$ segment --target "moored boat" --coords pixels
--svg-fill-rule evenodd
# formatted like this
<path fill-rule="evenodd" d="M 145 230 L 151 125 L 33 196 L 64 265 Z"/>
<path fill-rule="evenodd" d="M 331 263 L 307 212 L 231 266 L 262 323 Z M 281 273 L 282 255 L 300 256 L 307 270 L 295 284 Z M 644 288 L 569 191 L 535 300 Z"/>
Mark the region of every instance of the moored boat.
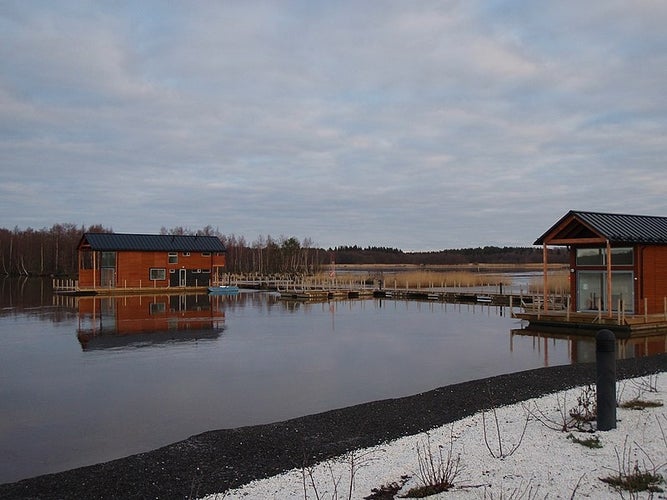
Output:
<path fill-rule="evenodd" d="M 216 286 L 209 286 L 208 288 L 209 294 L 221 295 L 226 294 L 235 294 L 239 293 L 239 287 L 235 285 L 220 285 Z"/>

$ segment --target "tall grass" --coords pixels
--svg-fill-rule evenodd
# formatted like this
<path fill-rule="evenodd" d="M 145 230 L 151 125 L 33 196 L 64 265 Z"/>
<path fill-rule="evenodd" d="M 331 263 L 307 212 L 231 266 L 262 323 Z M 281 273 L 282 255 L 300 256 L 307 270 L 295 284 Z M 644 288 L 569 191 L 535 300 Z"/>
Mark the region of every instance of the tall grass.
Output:
<path fill-rule="evenodd" d="M 547 283 L 548 291 L 551 293 L 566 295 L 570 292 L 570 276 L 567 270 L 550 273 L 547 275 Z M 543 293 L 544 289 L 544 281 L 543 276 L 537 276 L 531 280 L 529 284 L 529 293 Z"/>
<path fill-rule="evenodd" d="M 447 287 L 474 287 L 496 285 L 510 285 L 512 281 L 511 277 L 497 274 L 488 274 L 465 271 L 403 271 L 395 272 L 340 273 L 335 278 L 340 282 L 365 282 L 371 285 L 374 281 L 383 280 L 383 287 L 412 288 Z M 313 278 L 317 281 L 325 281 L 333 279 L 327 274 L 323 273 Z"/>
<path fill-rule="evenodd" d="M 511 277 L 502 276 L 494 274 L 487 274 L 464 271 L 443 272 L 433 271 L 411 271 L 396 273 L 392 276 L 385 275 L 385 284 L 388 288 L 395 284 L 398 288 L 406 287 L 410 288 L 415 287 L 421 288 L 436 287 L 473 287 L 491 285 L 507 285 L 511 284 Z"/>
<path fill-rule="evenodd" d="M 451 287 L 467 287 L 508 286 L 512 285 L 512 278 L 511 274 L 495 273 L 483 273 L 471 271 L 443 271 L 416 270 L 412 271 L 385 271 L 351 272 L 337 273 L 335 277 L 331 277 L 328 272 L 323 272 L 305 279 L 308 284 L 325 284 L 335 280 L 340 284 L 353 283 L 364 283 L 371 286 L 376 285 L 381 279 L 384 288 L 401 288 L 420 289 Z M 550 293 L 566 295 L 570 292 L 569 275 L 566 269 L 561 271 L 550 271 L 548 275 L 548 287 Z M 527 293 L 539 294 L 543 292 L 544 278 L 540 275 L 534 277 L 529 283 Z"/>

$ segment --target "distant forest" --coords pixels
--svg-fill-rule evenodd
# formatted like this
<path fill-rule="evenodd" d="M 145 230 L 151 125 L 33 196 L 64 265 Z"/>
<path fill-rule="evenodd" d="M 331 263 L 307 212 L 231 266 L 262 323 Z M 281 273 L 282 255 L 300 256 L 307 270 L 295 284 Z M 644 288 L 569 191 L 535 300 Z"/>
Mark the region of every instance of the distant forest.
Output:
<path fill-rule="evenodd" d="M 397 248 L 346 246 L 325 249 L 316 247 L 309 238 L 261 236 L 249 244 L 243 236 L 223 234 L 209 225 L 197 231 L 179 227 L 169 229 L 162 227 L 160 234 L 216 235 L 227 248 L 227 271 L 234 273 L 249 273 L 272 274 L 283 273 L 298 274 L 318 272 L 332 264 L 367 264 L 422 265 L 426 266 L 472 264 L 525 264 L 542 262 L 542 249 L 535 247 L 501 247 L 491 246 L 422 252 L 405 252 Z M 77 246 L 84 232 L 114 232 L 100 224 L 86 227 L 72 224 L 55 224 L 50 228 L 22 230 L 16 227 L 12 230 L 0 228 L 0 274 L 32 276 L 76 276 L 78 267 Z M 549 249 L 549 263 L 567 262 L 567 251 L 563 248 Z"/>

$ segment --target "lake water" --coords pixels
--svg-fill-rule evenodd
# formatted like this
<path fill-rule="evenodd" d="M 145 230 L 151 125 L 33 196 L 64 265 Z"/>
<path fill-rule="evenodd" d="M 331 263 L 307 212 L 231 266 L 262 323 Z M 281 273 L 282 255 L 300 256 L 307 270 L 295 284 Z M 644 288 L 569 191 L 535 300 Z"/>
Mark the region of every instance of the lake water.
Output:
<path fill-rule="evenodd" d="M 511 318 L 506 307 L 372 299 L 308 303 L 282 301 L 273 293 L 251 292 L 225 297 L 163 295 L 113 298 L 56 298 L 40 279 L 21 283 L 0 280 L 0 483 L 108 460 L 152 449 L 209 430 L 272 422 L 369 401 L 404 396 L 463 381 L 544 366 L 593 360 L 595 348 L 590 340 L 540 338 L 516 333 L 521 323 Z M 645 348 L 632 346 L 623 350 L 625 356 L 643 355 Z"/>

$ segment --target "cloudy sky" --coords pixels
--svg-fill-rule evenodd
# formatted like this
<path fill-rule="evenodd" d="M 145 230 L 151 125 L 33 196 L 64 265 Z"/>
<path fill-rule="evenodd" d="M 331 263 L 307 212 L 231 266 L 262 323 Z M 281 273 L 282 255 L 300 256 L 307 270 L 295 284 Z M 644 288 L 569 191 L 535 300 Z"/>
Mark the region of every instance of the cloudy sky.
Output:
<path fill-rule="evenodd" d="M 0 8 L 0 228 L 43 228 L 58 223 L 101 224 L 118 232 L 159 232 L 160 228 L 213 226 L 225 234 L 243 235 L 249 243 L 261 236 L 309 238 L 320 247 L 348 244 L 388 246 L 417 251 L 487 245 L 529 245 L 569 209 L 667 216 L 667 2 L 657 0 L 529 1 L 245 1 L 3 1 Z"/>

